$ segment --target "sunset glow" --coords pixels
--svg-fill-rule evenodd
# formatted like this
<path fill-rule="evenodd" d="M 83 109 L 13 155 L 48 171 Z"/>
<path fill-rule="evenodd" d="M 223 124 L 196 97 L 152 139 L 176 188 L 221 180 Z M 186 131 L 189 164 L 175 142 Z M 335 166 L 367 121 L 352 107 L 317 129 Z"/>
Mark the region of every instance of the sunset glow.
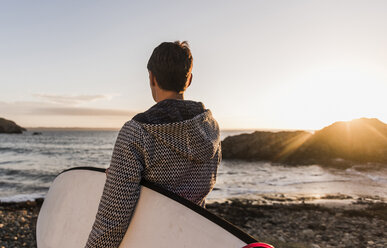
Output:
<path fill-rule="evenodd" d="M 311 1 L 297 0 L 293 1 L 196 1 L 189 4 L 189 12 L 185 3 L 142 3 L 122 2 L 116 3 L 85 1 L 76 4 L 63 2 L 38 5 L 29 1 L 7 1 L 0 10 L 1 43 L 0 50 L 0 117 L 11 119 L 26 127 L 106 127 L 119 128 L 135 114 L 146 110 L 154 104 L 150 92 L 146 64 L 154 47 L 163 41 L 186 40 L 190 43 L 194 60 L 192 85 L 187 90 L 185 98 L 203 102 L 206 107 L 212 110 L 222 129 L 320 129 L 336 121 L 347 121 L 362 117 L 377 118 L 387 123 L 387 99 L 384 95 L 387 91 L 387 32 L 387 1 Z"/>

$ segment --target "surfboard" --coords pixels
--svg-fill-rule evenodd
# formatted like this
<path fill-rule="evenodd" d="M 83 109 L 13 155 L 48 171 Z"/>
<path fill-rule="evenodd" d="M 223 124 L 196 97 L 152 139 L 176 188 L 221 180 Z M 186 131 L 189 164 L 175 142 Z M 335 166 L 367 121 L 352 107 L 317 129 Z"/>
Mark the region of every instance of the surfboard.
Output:
<path fill-rule="evenodd" d="M 188 248 L 226 248 L 259 247 L 272 248 L 272 246 L 260 243 L 254 238 L 225 220 L 220 218 L 203 208 L 185 199 L 150 182 L 142 181 L 140 195 L 132 219 L 125 235 L 119 247 L 122 248 L 129 247 Z M 54 180 L 51 185 L 40 210 L 37 221 L 36 235 L 38 248 L 84 247 L 95 219 L 106 178 L 105 169 L 92 167 L 76 167 L 61 172 Z"/>

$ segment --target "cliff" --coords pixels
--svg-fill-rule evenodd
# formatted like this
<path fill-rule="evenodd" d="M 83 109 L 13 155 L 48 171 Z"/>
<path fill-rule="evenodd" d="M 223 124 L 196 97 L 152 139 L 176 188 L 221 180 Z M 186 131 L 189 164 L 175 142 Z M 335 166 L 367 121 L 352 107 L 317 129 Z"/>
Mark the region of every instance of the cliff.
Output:
<path fill-rule="evenodd" d="M 387 125 L 377 119 L 372 119 L 362 118 L 347 122 L 336 122 L 329 126 L 317 131 L 313 134 L 303 131 L 271 133 L 273 132 L 255 132 L 251 134 L 244 134 L 228 137 L 222 141 L 222 150 L 224 159 L 232 159 L 259 160 L 277 162 L 288 164 L 331 164 L 365 163 L 369 162 L 387 164 Z"/>
<path fill-rule="evenodd" d="M 3 118 L 0 118 L 0 133 L 13 133 L 18 134 L 24 132 L 22 131 L 26 131 L 26 129 L 21 127 L 14 122 Z"/>

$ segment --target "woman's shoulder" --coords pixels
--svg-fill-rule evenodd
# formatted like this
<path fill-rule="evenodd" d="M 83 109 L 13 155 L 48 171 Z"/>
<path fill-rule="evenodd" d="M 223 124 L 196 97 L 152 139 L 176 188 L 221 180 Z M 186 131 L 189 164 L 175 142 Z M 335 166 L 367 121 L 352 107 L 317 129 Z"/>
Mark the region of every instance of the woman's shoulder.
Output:
<path fill-rule="evenodd" d="M 119 132 L 119 136 L 123 137 L 123 136 L 127 139 L 142 139 L 143 133 L 143 129 L 139 123 L 132 119 L 128 121 L 121 127 L 121 128 Z"/>

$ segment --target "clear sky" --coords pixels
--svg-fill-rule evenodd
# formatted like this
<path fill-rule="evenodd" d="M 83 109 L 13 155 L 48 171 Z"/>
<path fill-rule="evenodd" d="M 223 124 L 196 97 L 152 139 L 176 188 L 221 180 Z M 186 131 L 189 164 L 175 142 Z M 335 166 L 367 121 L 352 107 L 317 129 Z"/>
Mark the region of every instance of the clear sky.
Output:
<path fill-rule="evenodd" d="M 190 43 L 194 60 L 192 85 L 187 90 L 185 98 L 203 102 L 211 111 L 223 129 L 255 128 L 292 129 L 319 129 L 335 121 L 366 117 L 375 117 L 387 123 L 387 1 L 357 0 L 317 0 L 191 1 L 25 1 L 5 0 L 0 2 L 0 117 L 11 119 L 25 127 L 120 127 L 136 113 L 144 111 L 154 104 L 150 91 L 146 64 L 154 48 L 163 41 L 186 40 Z"/>

